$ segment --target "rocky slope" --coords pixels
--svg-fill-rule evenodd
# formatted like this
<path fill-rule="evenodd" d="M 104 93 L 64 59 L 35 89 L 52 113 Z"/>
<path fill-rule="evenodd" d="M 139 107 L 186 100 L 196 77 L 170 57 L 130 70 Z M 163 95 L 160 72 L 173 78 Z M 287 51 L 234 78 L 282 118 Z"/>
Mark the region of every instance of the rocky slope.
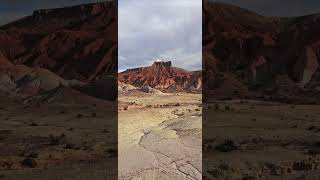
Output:
<path fill-rule="evenodd" d="M 138 87 L 148 86 L 152 88 L 160 90 L 164 92 L 179 92 L 183 91 L 190 92 L 201 92 L 202 88 L 201 71 L 187 71 L 181 68 L 173 67 L 171 61 L 166 62 L 162 61 L 154 62 L 153 65 L 146 67 L 131 69 L 126 70 L 118 75 L 118 80 L 123 83 L 132 85 Z"/>
<path fill-rule="evenodd" d="M 0 61 L 1 65 L 6 61 L 16 64 L 23 64 L 32 67 L 39 67 L 48 69 L 66 79 L 76 79 L 86 81 L 97 79 L 106 74 L 110 75 L 116 73 L 117 59 L 117 9 L 115 1 L 109 1 L 97 3 L 89 4 L 57 9 L 47 9 L 34 11 L 33 15 L 21 19 L 0 27 Z"/>
<path fill-rule="evenodd" d="M 107 100 L 115 100 L 117 96 L 116 84 L 117 50 L 117 9 L 115 1 L 105 1 L 107 2 L 94 3 L 56 9 L 52 9 L 36 10 L 32 15 L 0 27 L 0 91 L 10 95 L 29 96 L 33 96 L 45 93 L 50 93 L 61 87 L 69 87 L 88 95 Z"/>
<path fill-rule="evenodd" d="M 320 15 L 313 15 L 291 18 L 265 17 L 235 6 L 214 2 L 204 1 L 203 12 L 203 50 L 204 78 L 205 94 L 211 96 L 207 98 L 259 97 L 291 100 L 306 99 L 318 94 L 320 73 L 319 65 L 320 51 L 320 37 L 317 32 L 320 30 Z"/>
<path fill-rule="evenodd" d="M 37 94 L 49 91 L 61 86 L 68 87 L 72 87 L 76 85 L 82 85 L 82 83 L 78 81 L 74 80 L 65 80 L 54 73 L 46 69 L 40 68 L 31 68 L 27 66 L 23 65 L 13 65 L 12 67 L 5 69 L 7 70 L 0 71 L 0 91 L 5 93 L 9 95 L 13 95 L 14 96 L 18 94 L 20 95 L 29 96 L 37 95 Z"/>

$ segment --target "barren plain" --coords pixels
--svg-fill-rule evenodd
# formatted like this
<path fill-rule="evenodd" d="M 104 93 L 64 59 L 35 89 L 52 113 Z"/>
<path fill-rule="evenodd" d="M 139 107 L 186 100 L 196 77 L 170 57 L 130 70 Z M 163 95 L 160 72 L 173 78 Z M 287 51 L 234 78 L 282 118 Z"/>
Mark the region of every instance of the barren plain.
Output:
<path fill-rule="evenodd" d="M 215 179 L 219 180 L 226 179 L 248 179 L 253 180 L 257 179 L 276 180 L 280 179 L 293 180 L 301 179 L 314 180 L 319 180 L 320 174 L 320 114 L 320 105 L 297 105 L 260 101 L 232 100 L 230 101 L 214 101 L 206 104 L 203 108 L 203 165 L 204 179 Z"/>
<path fill-rule="evenodd" d="M 119 179 L 169 179 L 175 180 L 180 179 L 202 179 L 202 99 L 200 94 L 196 94 L 180 93 L 176 94 L 162 93 L 155 93 L 151 94 L 145 93 L 137 93 L 139 94 L 123 95 L 119 95 L 119 118 L 119 130 L 118 134 L 119 142 L 119 155 L 118 159 L 119 167 Z"/>
<path fill-rule="evenodd" d="M 31 103 L 25 99 L 18 98 L 0 95 L 0 103 L 0 179 L 32 179 L 36 180 L 69 179 L 77 179 L 81 180 L 90 179 L 117 179 L 117 136 L 117 128 L 116 124 L 117 118 L 116 106 L 112 103 L 87 96 L 81 96 L 77 98 L 72 98 L 72 96 L 65 97 L 63 102 L 58 102 L 57 96 L 52 103 L 47 103 L 38 101 Z"/>

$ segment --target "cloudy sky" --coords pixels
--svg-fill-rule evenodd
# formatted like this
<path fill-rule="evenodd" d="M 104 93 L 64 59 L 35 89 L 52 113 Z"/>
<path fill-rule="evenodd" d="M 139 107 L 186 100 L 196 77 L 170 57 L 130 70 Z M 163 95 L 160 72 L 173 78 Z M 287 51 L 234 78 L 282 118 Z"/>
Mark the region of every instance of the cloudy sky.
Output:
<path fill-rule="evenodd" d="M 28 15 L 32 15 L 33 10 L 40 9 L 53 8 L 57 8 L 69 6 L 76 5 L 84 3 L 98 2 L 104 0 L 0 0 L 0 25 L 2 25 L 14 20 Z"/>
<path fill-rule="evenodd" d="M 320 13 L 320 1 L 318 0 L 214 0 L 212 1 L 216 1 L 228 3 L 240 6 L 241 7 L 255 11 L 263 15 L 272 16 L 300 16 L 309 14 Z"/>
<path fill-rule="evenodd" d="M 201 69 L 201 15 L 202 5 L 200 0 L 119 0 L 119 71 L 129 68 L 150 65 L 157 58 L 162 58 L 172 60 L 174 65 L 192 70 Z M 320 0 L 220 0 L 218 1 L 234 4 L 257 12 L 264 15 L 273 16 L 298 16 L 320 12 Z M 103 1 L 104 0 L 0 0 L 0 25 L 22 17 L 27 15 L 31 15 L 34 9 L 55 8 L 69 6 L 84 3 Z"/>
<path fill-rule="evenodd" d="M 171 60 L 174 66 L 181 67 L 190 70 L 197 70 L 201 69 L 202 33 L 202 0 L 163 0 L 159 1 L 151 0 L 119 0 L 119 71 L 122 71 L 128 68 L 138 67 L 151 65 L 156 58 L 161 58 L 165 60 Z"/>

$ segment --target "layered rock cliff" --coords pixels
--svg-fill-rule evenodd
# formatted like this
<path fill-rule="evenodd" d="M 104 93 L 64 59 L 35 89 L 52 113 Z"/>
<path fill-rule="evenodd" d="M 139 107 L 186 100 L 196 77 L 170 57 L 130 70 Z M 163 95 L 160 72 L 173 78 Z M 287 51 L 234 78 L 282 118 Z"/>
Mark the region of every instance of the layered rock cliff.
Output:
<path fill-rule="evenodd" d="M 151 66 L 126 70 L 118 75 L 119 81 L 128 84 L 138 87 L 147 86 L 166 92 L 180 92 L 184 91 L 189 92 L 201 92 L 202 88 L 201 71 L 187 71 L 181 68 L 173 67 L 171 61 L 166 62 L 162 61 L 157 61 L 159 62 L 154 62 Z"/>
<path fill-rule="evenodd" d="M 320 29 L 320 15 L 313 15 L 290 18 L 266 17 L 235 6 L 208 1 L 204 1 L 203 12 L 203 53 L 204 75 L 204 92 L 212 98 L 219 98 L 234 97 L 238 98 L 247 97 L 258 97 L 265 96 L 288 99 L 312 96 L 317 93 L 319 82 L 320 35 L 317 33 Z"/>
<path fill-rule="evenodd" d="M 32 67 L 39 67 L 48 69 L 56 73 L 66 79 L 76 79 L 86 81 L 97 79 L 104 75 L 116 75 L 117 63 L 117 4 L 113 1 L 107 1 L 98 3 L 79 5 L 77 6 L 55 9 L 34 10 L 34 14 L 0 27 L 0 50 L 7 59 L 15 64 L 23 64 Z"/>

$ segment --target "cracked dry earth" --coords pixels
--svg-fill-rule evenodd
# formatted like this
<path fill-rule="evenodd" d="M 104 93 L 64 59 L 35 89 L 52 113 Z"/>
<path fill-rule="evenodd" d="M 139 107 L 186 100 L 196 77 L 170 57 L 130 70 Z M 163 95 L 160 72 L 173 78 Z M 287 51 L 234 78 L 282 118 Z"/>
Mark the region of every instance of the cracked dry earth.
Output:
<path fill-rule="evenodd" d="M 165 180 L 194 179 L 202 179 L 202 120 L 201 95 L 197 94 L 142 94 L 134 95 L 119 96 L 119 158 L 119 179 L 144 179 L 148 180 L 159 179 Z"/>

